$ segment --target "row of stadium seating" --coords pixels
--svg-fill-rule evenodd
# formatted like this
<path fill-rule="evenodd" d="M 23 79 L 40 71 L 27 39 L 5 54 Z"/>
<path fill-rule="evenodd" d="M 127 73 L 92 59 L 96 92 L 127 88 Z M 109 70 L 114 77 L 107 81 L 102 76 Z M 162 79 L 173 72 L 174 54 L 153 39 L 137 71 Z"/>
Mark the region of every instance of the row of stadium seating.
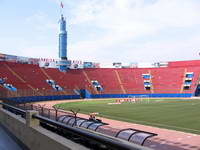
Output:
<path fill-rule="evenodd" d="M 114 68 L 106 68 L 86 69 L 70 70 L 66 72 L 61 72 L 57 69 L 49 68 L 41 68 L 37 65 L 29 64 L 23 64 L 10 62 L 0 61 L 0 77 L 8 80 L 5 82 L 12 84 L 18 90 L 31 90 L 40 96 L 43 91 L 52 90 L 52 87 L 45 80 L 54 80 L 57 84 L 63 88 L 64 90 L 57 95 L 77 95 L 77 91 L 81 89 L 86 89 L 90 93 L 94 95 L 103 94 L 179 94 L 183 93 L 193 94 L 198 84 L 199 80 L 200 67 L 191 63 L 189 66 L 185 65 L 176 66 L 172 63 L 170 67 L 156 68 L 124 68 L 120 69 Z M 186 72 L 192 72 L 193 76 L 190 87 L 188 89 L 184 89 L 184 81 Z M 103 89 L 102 91 L 98 91 L 93 85 L 92 81 L 96 81 L 100 84 Z M 145 88 L 144 82 L 149 82 L 149 89 Z M 147 80 L 143 78 L 144 73 L 148 75 L 149 79 Z M 0 86 L 0 90 L 4 89 Z"/>

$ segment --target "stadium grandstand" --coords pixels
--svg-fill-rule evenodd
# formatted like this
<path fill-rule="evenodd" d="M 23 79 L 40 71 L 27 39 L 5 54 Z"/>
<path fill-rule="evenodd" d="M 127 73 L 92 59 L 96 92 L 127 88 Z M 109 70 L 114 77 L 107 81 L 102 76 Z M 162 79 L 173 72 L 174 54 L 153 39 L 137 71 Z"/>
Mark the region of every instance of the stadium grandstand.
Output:
<path fill-rule="evenodd" d="M 163 67 L 157 65 L 150 68 L 141 68 L 137 67 L 131 68 L 125 68 L 117 66 L 116 69 L 114 65 L 112 68 L 101 68 L 100 64 L 90 62 L 88 66 L 88 62 L 70 61 L 72 62 L 70 67 L 78 66 L 65 72 L 60 72 L 55 64 L 56 60 L 52 60 L 27 58 L 23 58 L 16 56 L 12 56 L 4 54 L 1 54 L 0 68 L 1 94 L 1 98 L 5 98 L 20 101 L 24 99 L 31 101 L 66 99 L 97 98 L 118 98 L 144 95 L 148 97 L 191 97 L 199 95 L 199 90 L 200 60 L 169 62 Z M 78 68 L 80 64 L 82 65 Z"/>
<path fill-rule="evenodd" d="M 90 113 L 90 117 L 79 113 L 79 108 L 84 109 L 80 106 L 72 107 L 75 111 L 70 108 L 71 115 L 68 108 L 67 113 L 62 106 L 56 107 L 50 104 L 63 103 L 55 100 L 65 100 L 69 101 L 73 99 L 76 101 L 83 99 L 86 103 L 88 99 L 94 100 L 95 99 L 104 99 L 104 104 L 103 108 L 109 106 L 115 108 L 114 104 L 123 104 L 121 109 L 130 106 L 145 107 L 149 108 L 149 106 L 158 104 L 159 100 L 172 105 L 174 102 L 161 99 L 178 98 L 184 103 L 181 99 L 194 97 L 198 98 L 200 90 L 199 86 L 200 64 L 199 60 L 158 63 L 153 64 L 152 67 L 142 68 L 135 66 L 124 67 L 119 65 L 113 65 L 109 68 L 101 67 L 100 63 L 74 61 L 67 60 L 69 68 L 65 71 L 61 70 L 56 63 L 60 60 L 37 59 L 1 54 L 0 69 L 0 99 L 4 102 L 0 104 L 3 109 L 1 118 L 5 120 L 5 110 L 21 116 L 26 119 L 26 124 L 29 123 L 27 116 L 33 111 L 39 112 L 39 115 L 32 114 L 33 118 L 37 118 L 41 127 L 47 129 L 78 143 L 82 143 L 81 145 L 90 149 L 110 150 L 133 149 L 139 149 L 144 150 L 148 147 L 157 150 L 161 149 L 166 150 L 170 147 L 168 144 L 160 144 L 161 136 L 166 134 L 162 132 L 173 132 L 169 134 L 174 134 L 173 131 L 161 131 L 153 129 L 149 129 L 142 127 L 134 127 L 131 125 L 124 125 L 122 129 L 118 129 L 117 123 L 112 120 L 98 119 L 94 117 L 100 113 Z M 194 133 L 200 133 L 195 128 L 189 129 L 190 127 L 185 128 L 163 125 L 161 123 L 161 127 L 166 128 L 173 127 L 171 128 Z M 193 136 L 193 134 L 185 135 L 178 133 L 179 137 L 189 137 L 198 138 L 198 136 Z M 34 149 L 32 144 L 26 143 L 23 138 L 20 138 L 29 148 Z M 198 101 L 194 101 L 190 100 L 192 105 L 196 107 Z M 199 143 L 194 140 L 194 147 L 197 148 Z M 123 113 L 131 117 L 131 112 Z M 91 138 L 91 131 L 98 132 L 98 134 L 94 133 Z M 80 145 L 75 144 L 75 149 L 80 148 Z M 77 130 L 75 126 L 81 127 L 81 131 Z M 177 139 L 170 138 L 166 140 L 172 140 L 176 141 Z M 1 128 L 6 129 L 4 122 L 0 122 L 5 126 Z M 42 139 L 41 148 L 45 143 Z M 6 121 L 6 126 L 9 126 L 9 121 Z M 181 107 L 175 108 L 178 112 Z M 146 101 L 150 105 L 144 105 Z M 169 145 L 177 145 L 176 142 Z M 115 98 L 108 102 L 106 100 Z M 70 146 L 67 143 L 65 148 Z M 99 134 L 103 134 L 103 137 L 99 136 Z M 151 125 L 158 126 L 156 123 Z M 122 143 L 128 140 L 128 143 Z M 131 143 L 137 144 L 131 146 Z M 157 103 L 154 98 L 158 99 Z M 84 136 L 84 140 L 80 138 Z M 123 141 L 119 143 L 119 139 Z M 94 144 L 97 142 L 102 144 Z M 104 114 L 104 111 L 99 114 Z M 191 144 L 193 142 L 187 141 Z M 18 137 L 20 137 L 20 131 Z M 94 142 L 92 139 L 96 139 Z M 157 136 L 160 138 L 155 138 Z"/>

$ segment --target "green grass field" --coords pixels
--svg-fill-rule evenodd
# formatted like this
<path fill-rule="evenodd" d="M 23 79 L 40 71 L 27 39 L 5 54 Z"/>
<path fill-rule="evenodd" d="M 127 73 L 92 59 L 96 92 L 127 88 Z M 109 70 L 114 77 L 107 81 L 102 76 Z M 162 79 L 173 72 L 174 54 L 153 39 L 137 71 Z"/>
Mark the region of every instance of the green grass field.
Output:
<path fill-rule="evenodd" d="M 80 108 L 80 113 L 87 114 L 93 112 L 99 112 L 99 116 L 102 117 L 129 122 L 146 125 L 176 130 L 193 133 L 200 134 L 200 100 L 193 99 L 189 100 L 179 99 L 166 99 L 164 100 L 160 99 L 155 100 L 151 99 L 149 103 L 144 100 L 136 103 L 126 102 L 119 104 L 115 104 L 111 105 L 107 103 L 114 103 L 116 100 L 89 100 L 59 104 L 55 105 L 63 109 L 67 110 Z"/>

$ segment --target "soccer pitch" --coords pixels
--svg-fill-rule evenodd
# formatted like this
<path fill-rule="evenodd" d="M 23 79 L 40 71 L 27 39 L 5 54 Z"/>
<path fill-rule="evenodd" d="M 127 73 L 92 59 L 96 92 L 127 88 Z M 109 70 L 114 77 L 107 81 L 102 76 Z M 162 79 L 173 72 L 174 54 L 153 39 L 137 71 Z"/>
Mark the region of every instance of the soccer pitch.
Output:
<path fill-rule="evenodd" d="M 169 129 L 193 133 L 200 134 L 200 100 L 196 99 L 191 99 L 187 100 L 183 99 L 152 99 L 148 100 L 144 100 L 133 103 L 134 102 L 123 102 L 120 104 L 109 104 L 117 102 L 114 100 L 89 100 L 73 102 L 58 104 L 56 106 L 62 109 L 67 110 L 80 108 L 80 113 L 88 114 L 92 112 L 99 112 L 99 116 L 102 117 L 117 120 L 134 123 L 152 126 Z"/>

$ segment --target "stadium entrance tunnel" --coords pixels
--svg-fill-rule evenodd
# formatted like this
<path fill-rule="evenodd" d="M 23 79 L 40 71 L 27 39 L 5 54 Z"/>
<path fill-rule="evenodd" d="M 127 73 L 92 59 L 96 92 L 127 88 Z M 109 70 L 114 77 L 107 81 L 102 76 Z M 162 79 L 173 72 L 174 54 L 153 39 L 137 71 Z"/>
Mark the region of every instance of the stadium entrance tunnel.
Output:
<path fill-rule="evenodd" d="M 197 96 L 200 96 L 200 84 L 198 84 L 196 90 L 195 89 L 195 94 L 193 95 Z"/>
<path fill-rule="evenodd" d="M 88 90 L 84 89 L 81 89 L 80 92 L 80 97 L 84 99 L 86 98 L 87 99 L 93 98 L 91 94 Z"/>

